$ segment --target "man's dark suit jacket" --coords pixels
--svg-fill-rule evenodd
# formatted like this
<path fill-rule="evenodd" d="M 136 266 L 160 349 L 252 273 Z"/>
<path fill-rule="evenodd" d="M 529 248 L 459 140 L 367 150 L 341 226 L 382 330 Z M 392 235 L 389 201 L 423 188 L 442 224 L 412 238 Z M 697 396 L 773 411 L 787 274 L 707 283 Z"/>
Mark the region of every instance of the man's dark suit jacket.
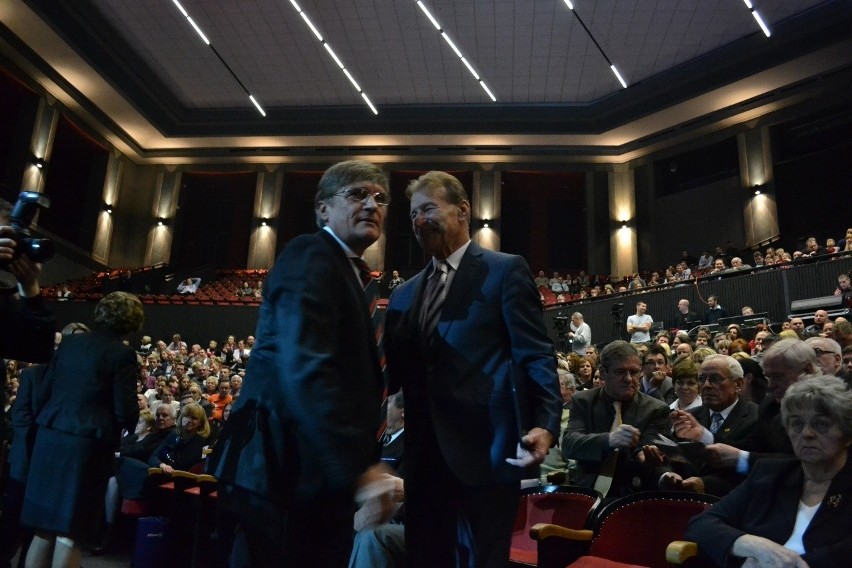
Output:
<path fill-rule="evenodd" d="M 758 419 L 758 405 L 750 401 L 739 399 L 720 428 L 714 436 L 714 443 L 722 443 L 741 448 L 752 431 L 756 426 Z M 706 463 L 693 472 L 687 472 L 689 476 L 696 475 L 701 477 L 705 485 L 705 493 L 721 497 L 725 495 L 743 480 L 744 476 L 728 469 L 723 470 L 715 468 Z M 686 411 L 694 415 L 700 424 L 710 430 L 712 409 L 703 405 Z"/>
<path fill-rule="evenodd" d="M 375 337 L 363 290 L 342 248 L 332 235 L 323 230 L 293 239 L 277 259 L 265 282 L 254 346 L 240 395 L 211 455 L 212 472 L 235 498 L 225 506 L 239 515 L 249 515 L 270 525 L 280 524 L 282 513 L 294 499 L 309 501 L 318 496 L 337 495 L 351 502 L 356 478 L 379 459 L 379 445 L 376 440 L 382 391 L 384 384 L 378 361 Z M 249 440 L 238 441 L 241 436 L 253 434 Z"/>
<path fill-rule="evenodd" d="M 749 468 L 753 467 L 757 460 L 767 457 L 781 457 L 793 455 L 792 445 L 781 420 L 780 404 L 771 395 L 767 395 L 759 406 L 757 423 L 743 444 L 741 449 L 749 451 Z"/>
<path fill-rule="evenodd" d="M 56 326 L 55 317 L 46 307 L 42 297 L 24 298 L 17 302 L 10 297 L 0 296 L 0 319 L 3 323 L 0 327 L 0 358 L 16 359 L 34 363 L 45 363 L 53 356 Z"/>
<path fill-rule="evenodd" d="M 138 420 L 139 412 L 136 394 L 137 361 L 135 351 L 107 331 L 96 327 L 91 333 L 75 334 L 65 336 L 47 370 L 41 387 L 36 396 L 36 407 L 41 409 L 37 414 L 36 423 L 40 426 L 78 436 L 112 443 L 117 450 L 122 429 L 134 430 Z"/>
<path fill-rule="evenodd" d="M 711 508 L 690 521 L 685 534 L 686 539 L 698 542 L 701 551 L 708 556 L 719 566 L 726 566 L 729 552 L 735 540 L 745 534 L 760 536 L 783 545 L 792 534 L 803 489 L 804 475 L 798 458 L 762 459 L 753 469 L 746 480 Z M 834 478 L 823 501 L 803 536 L 806 553 L 803 558 L 811 568 L 833 568 L 844 565 L 852 555 L 852 460 L 849 456 L 845 466 Z"/>
<path fill-rule="evenodd" d="M 561 412 L 561 402 L 551 341 L 544 328 L 538 294 L 529 269 L 522 257 L 485 250 L 472 241 L 462 258 L 443 305 L 432 346 L 426 346 L 419 320 L 422 296 L 432 263 L 417 275 L 396 288 L 390 299 L 386 316 L 385 348 L 391 392 L 403 387 L 406 403 L 406 474 L 429 476 L 429 465 L 417 462 L 422 437 L 434 437 L 453 475 L 466 486 L 513 482 L 521 478 L 523 469 L 505 463 L 506 458 L 515 457 L 519 440 L 519 425 L 525 430 L 540 426 L 558 436 Z M 516 383 L 520 420 L 516 416 L 511 379 Z"/>
<path fill-rule="evenodd" d="M 404 477 L 404 465 L 403 461 L 405 441 L 405 432 L 404 430 L 388 444 L 382 446 L 381 453 L 381 461 L 393 469 L 398 477 Z"/>
<path fill-rule="evenodd" d="M 575 393 L 570 404 L 570 413 L 568 425 L 561 447 L 565 458 L 577 460 L 578 470 L 575 484 L 593 488 L 603 461 L 614 451 L 610 448 L 608 437 L 615 415 L 612 401 L 600 386 L 593 389 Z M 622 406 L 622 421 L 639 429 L 641 433 L 637 448 L 651 444 L 658 434 L 666 432 L 670 410 L 666 404 L 655 398 L 638 392 L 626 407 Z M 669 468 L 656 468 L 652 474 L 646 475 L 637 468 L 630 452 L 621 451 L 609 495 L 615 497 L 629 494 L 632 490 L 632 478 L 636 474 L 655 489 L 658 478 Z"/>

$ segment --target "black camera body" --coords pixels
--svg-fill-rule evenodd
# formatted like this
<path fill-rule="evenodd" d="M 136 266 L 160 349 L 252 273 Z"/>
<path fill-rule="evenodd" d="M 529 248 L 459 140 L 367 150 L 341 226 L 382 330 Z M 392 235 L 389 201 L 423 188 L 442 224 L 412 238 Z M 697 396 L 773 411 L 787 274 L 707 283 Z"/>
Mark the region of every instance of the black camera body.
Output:
<path fill-rule="evenodd" d="M 34 262 L 43 263 L 54 257 L 54 243 L 48 239 L 33 238 L 30 231 L 30 227 L 36 214 L 40 208 L 45 209 L 50 207 L 50 199 L 43 194 L 36 192 L 22 191 L 10 214 L 10 223 L 15 235 L 11 237 L 16 243 L 13 260 L 24 254 Z"/>

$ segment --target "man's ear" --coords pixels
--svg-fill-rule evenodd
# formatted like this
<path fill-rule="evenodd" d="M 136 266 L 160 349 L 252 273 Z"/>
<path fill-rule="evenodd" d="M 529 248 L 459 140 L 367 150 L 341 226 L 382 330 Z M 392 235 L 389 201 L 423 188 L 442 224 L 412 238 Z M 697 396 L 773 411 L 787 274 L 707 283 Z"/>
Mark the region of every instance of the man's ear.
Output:
<path fill-rule="evenodd" d="M 324 221 L 328 221 L 328 205 L 322 200 L 318 205 L 316 209 L 317 216 Z"/>
<path fill-rule="evenodd" d="M 459 213 L 459 220 L 466 220 L 470 223 L 470 212 L 471 210 L 469 202 L 464 199 L 459 205 L 460 212 Z"/>

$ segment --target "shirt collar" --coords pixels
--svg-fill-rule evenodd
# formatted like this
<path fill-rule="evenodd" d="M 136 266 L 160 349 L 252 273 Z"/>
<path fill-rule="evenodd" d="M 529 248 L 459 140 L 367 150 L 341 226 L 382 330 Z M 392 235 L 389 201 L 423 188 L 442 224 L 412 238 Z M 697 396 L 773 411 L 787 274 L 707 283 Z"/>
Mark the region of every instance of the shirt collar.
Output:
<path fill-rule="evenodd" d="M 471 243 L 470 238 L 468 241 L 448 256 L 445 260 L 451 266 L 454 271 L 457 271 L 463 256 Z M 439 261 L 433 257 L 432 262 L 432 269 L 435 269 Z"/>
<path fill-rule="evenodd" d="M 341 240 L 327 224 L 321 228 L 328 232 L 338 243 L 344 251 L 348 258 L 362 258 L 355 253 L 352 249 Z"/>

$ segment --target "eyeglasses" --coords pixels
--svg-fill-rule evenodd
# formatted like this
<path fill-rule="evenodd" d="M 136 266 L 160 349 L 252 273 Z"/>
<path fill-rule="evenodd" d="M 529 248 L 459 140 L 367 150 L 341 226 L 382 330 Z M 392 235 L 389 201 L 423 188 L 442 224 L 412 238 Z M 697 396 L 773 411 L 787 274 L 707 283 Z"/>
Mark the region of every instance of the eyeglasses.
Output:
<path fill-rule="evenodd" d="M 639 377 L 642 373 L 641 369 L 633 369 L 615 368 L 617 369 L 612 369 L 611 373 L 617 377 L 618 379 L 622 379 L 629 375 L 633 377 Z"/>
<path fill-rule="evenodd" d="M 719 374 L 700 374 L 697 378 L 699 384 L 703 385 L 708 382 L 714 386 L 718 386 L 722 384 L 727 378 Z"/>
<path fill-rule="evenodd" d="M 814 347 L 813 350 L 818 357 L 824 355 L 828 354 L 833 355 L 839 355 L 839 353 L 836 353 L 832 351 L 828 351 L 818 348 Z"/>
<path fill-rule="evenodd" d="M 380 191 L 372 191 L 365 187 L 351 187 L 334 193 L 333 195 L 339 195 L 356 202 L 366 203 L 368 197 L 371 197 L 378 206 L 388 206 L 390 201 L 390 197 L 387 193 Z"/>
<path fill-rule="evenodd" d="M 821 434 L 827 433 L 835 423 L 834 420 L 829 417 L 823 416 L 817 416 L 808 422 L 801 418 L 797 417 L 788 418 L 787 427 L 791 432 L 798 434 L 804 430 L 806 424 L 809 424 L 814 431 Z"/>

